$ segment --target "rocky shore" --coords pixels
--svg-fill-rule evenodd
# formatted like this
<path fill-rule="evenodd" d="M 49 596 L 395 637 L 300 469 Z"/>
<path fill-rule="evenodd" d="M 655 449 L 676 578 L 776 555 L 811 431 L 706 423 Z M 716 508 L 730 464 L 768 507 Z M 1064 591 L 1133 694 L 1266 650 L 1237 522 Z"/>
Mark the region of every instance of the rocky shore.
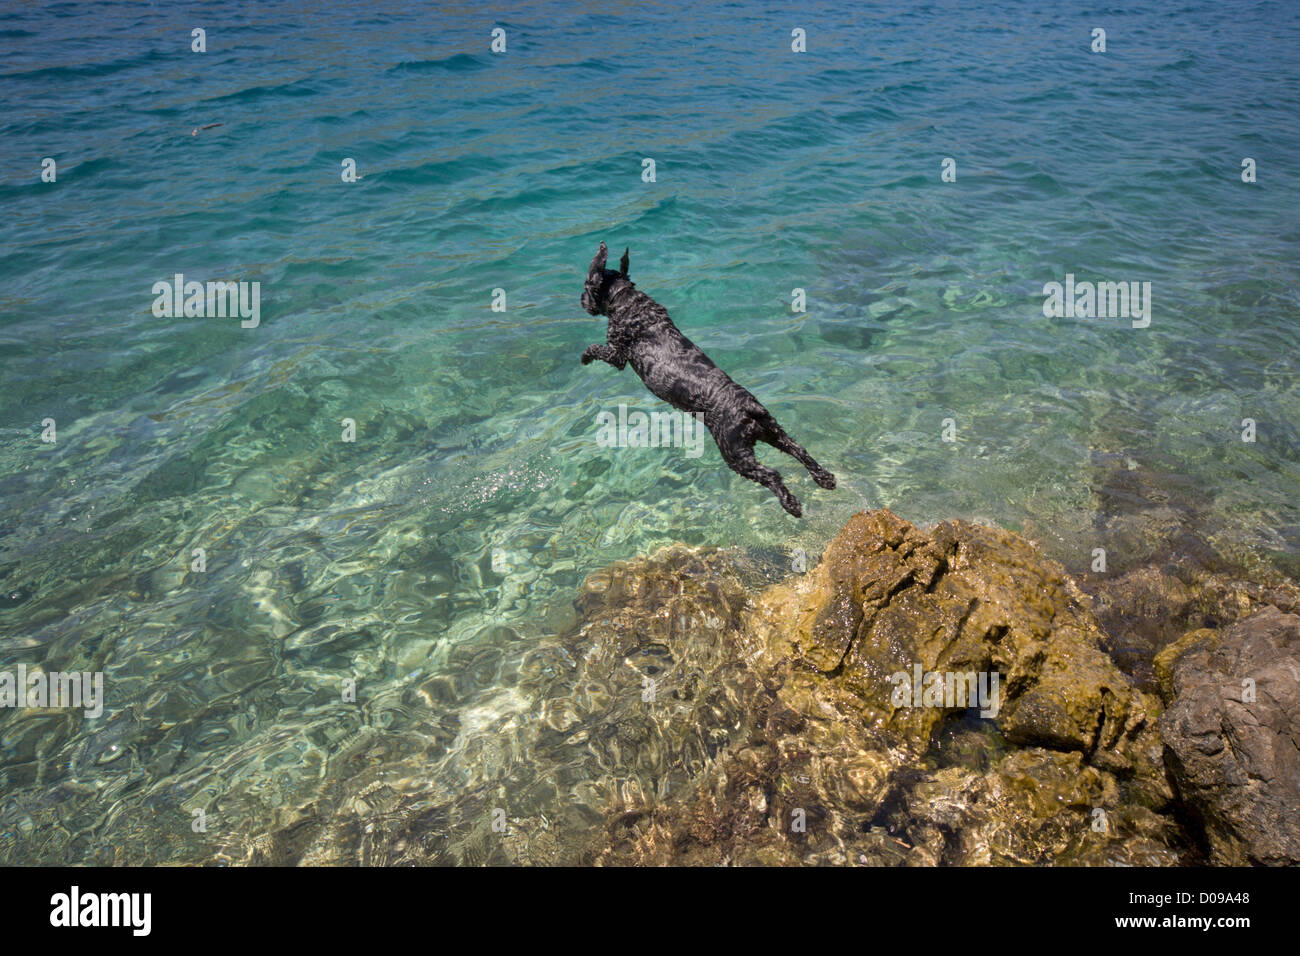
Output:
<path fill-rule="evenodd" d="M 508 630 L 474 651 L 521 707 L 471 739 L 465 712 L 446 718 L 448 740 L 438 742 L 439 778 L 467 781 L 457 787 L 386 776 L 374 742 L 367 769 L 229 860 L 256 863 L 684 865 L 1295 865 L 1300 858 L 1300 589 L 1279 573 L 1245 573 L 1224 560 L 1186 562 L 1177 547 L 1219 553 L 1170 520 L 1180 543 L 1146 544 L 1145 563 L 1107 575 L 1067 571 L 1018 533 L 959 520 L 922 528 L 881 509 L 855 515 L 807 568 L 777 580 L 744 551 L 672 546 L 588 576 L 553 637 L 534 642 Z M 419 690 L 423 699 L 455 703 L 455 680 L 437 677 Z"/>
<path fill-rule="evenodd" d="M 1300 821 L 1288 809 L 1299 795 L 1298 727 L 1291 720 L 1300 690 L 1300 618 L 1271 605 L 1237 607 L 1241 619 L 1221 630 L 1200 627 L 1164 649 L 1153 665 L 1162 675 L 1160 694 L 1146 691 L 1104 651 L 1112 639 L 1098 621 L 1092 597 L 1020 535 L 954 520 L 924 531 L 883 510 L 853 517 L 807 575 L 765 590 L 743 607 L 735 581 L 717 567 L 707 579 L 685 554 L 671 551 L 594 576 L 583 589 L 584 631 L 600 645 L 634 633 L 640 648 L 657 647 L 663 685 L 680 688 L 695 667 L 692 636 L 644 627 L 668 612 L 722 620 L 721 642 L 735 649 L 735 660 L 717 668 L 748 693 L 735 708 L 741 729 L 725 752 L 681 796 L 612 809 L 592 859 L 610 863 L 958 865 L 1013 864 L 1120 865 L 1300 863 Z M 918 707 L 892 700 L 890 676 L 917 668 L 926 674 L 1000 674 L 1001 701 L 990 719 L 948 700 Z M 705 724 L 729 725 L 732 714 L 679 692 L 681 710 Z M 1294 588 L 1279 586 L 1278 598 L 1294 598 Z M 672 594 L 673 579 L 693 584 Z"/>

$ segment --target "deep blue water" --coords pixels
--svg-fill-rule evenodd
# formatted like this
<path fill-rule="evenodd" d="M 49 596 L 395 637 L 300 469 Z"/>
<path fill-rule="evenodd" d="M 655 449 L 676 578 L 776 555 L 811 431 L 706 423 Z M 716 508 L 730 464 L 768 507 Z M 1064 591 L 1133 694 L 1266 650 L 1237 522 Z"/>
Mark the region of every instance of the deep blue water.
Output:
<path fill-rule="evenodd" d="M 9 862 L 238 859 L 252 836 L 356 771 L 369 740 L 401 740 L 383 759 L 441 793 L 476 784 L 527 753 L 481 754 L 531 707 L 497 665 L 465 664 L 505 626 L 519 648 L 548 633 L 585 573 L 671 541 L 814 554 L 854 510 L 885 505 L 915 522 L 967 516 L 1034 530 L 1061 559 L 1088 560 L 1099 455 L 1185 476 L 1207 518 L 1206 534 L 1290 567 L 1300 553 L 1300 393 L 1296 380 L 1300 219 L 1300 6 L 1291 3 L 991 4 L 637 5 L 414 8 L 411 4 L 157 3 L 6 5 L 0 17 L 0 356 L 0 665 L 105 672 L 105 714 L 0 711 L 0 854 Z M 632 277 L 841 480 L 831 493 L 767 449 L 806 509 L 801 522 L 723 466 L 715 450 L 598 448 L 598 412 L 658 407 L 631 372 L 577 361 L 605 329 L 577 306 L 585 270 L 599 240 L 631 251 Z M 155 317 L 153 285 L 174 275 L 261 283 L 260 325 L 243 329 L 238 318 Z M 1076 280 L 1151 283 L 1151 323 L 1043 316 L 1043 285 Z M 411 693 L 434 675 L 453 674 L 462 693 L 452 702 Z M 192 833 L 189 813 L 202 806 L 222 821 L 218 837 Z M 363 707 L 338 702 L 342 679 L 357 679 Z M 807 53 L 791 52 L 791 29 L 807 31 Z M 191 52 L 193 28 L 206 29 L 206 53 Z M 188 569 L 193 548 L 205 549 L 207 571 Z M 506 52 L 490 52 L 493 28 L 505 30 Z M 352 158 L 360 179 L 343 183 L 340 164 Z M 1095 27 L 1106 30 L 1106 52 L 1090 51 Z M 44 158 L 56 160 L 57 181 L 41 182 Z M 356 421 L 356 442 L 341 441 L 342 419 Z"/>

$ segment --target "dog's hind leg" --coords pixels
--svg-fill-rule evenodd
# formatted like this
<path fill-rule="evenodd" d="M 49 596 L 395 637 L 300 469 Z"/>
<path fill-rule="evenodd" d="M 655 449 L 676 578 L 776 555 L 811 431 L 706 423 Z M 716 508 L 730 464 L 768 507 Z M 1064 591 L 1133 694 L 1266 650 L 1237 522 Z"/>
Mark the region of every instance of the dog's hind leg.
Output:
<path fill-rule="evenodd" d="M 778 498 L 783 508 L 794 517 L 801 517 L 802 510 L 799 502 L 784 485 L 779 472 L 758 462 L 753 451 L 753 440 L 735 432 L 721 434 L 713 433 L 724 460 L 731 469 L 746 479 L 754 481 L 770 489 Z"/>
<path fill-rule="evenodd" d="M 788 436 L 773 420 L 770 426 L 759 433 L 759 439 L 792 456 L 807 468 L 811 476 L 818 485 L 826 489 L 833 489 L 837 486 L 835 476 L 818 464 L 805 449 Z"/>

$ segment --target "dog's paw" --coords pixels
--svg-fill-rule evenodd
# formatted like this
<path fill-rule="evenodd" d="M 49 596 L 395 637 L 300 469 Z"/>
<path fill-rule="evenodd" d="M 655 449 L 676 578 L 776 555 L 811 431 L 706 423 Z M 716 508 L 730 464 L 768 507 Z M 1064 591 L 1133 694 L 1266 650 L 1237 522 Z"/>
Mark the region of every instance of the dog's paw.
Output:
<path fill-rule="evenodd" d="M 783 508 L 792 516 L 798 518 L 802 517 L 802 509 L 798 500 L 791 495 L 788 495 L 780 499 Z"/>
<path fill-rule="evenodd" d="M 821 471 L 812 474 L 815 483 L 824 489 L 831 490 L 836 487 L 836 480 L 834 475 L 825 471 Z"/>
<path fill-rule="evenodd" d="M 581 356 L 580 360 L 582 365 L 588 365 L 593 361 L 593 357 L 588 352 L 584 352 Z"/>

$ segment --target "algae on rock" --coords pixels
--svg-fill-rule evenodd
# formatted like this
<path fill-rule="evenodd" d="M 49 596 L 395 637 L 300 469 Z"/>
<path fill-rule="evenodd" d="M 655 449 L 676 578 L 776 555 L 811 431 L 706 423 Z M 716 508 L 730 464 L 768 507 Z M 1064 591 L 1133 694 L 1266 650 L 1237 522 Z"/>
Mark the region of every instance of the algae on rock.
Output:
<path fill-rule="evenodd" d="M 821 562 L 802 578 L 774 586 L 756 597 L 739 627 L 759 648 L 749 659 L 764 696 L 748 736 L 691 795 L 659 806 L 635 827 L 620 826 L 599 856 L 610 862 L 663 862 L 703 856 L 717 862 L 1053 862 L 1063 856 L 1080 861 L 1170 862 L 1177 859 L 1182 835 L 1157 815 L 1171 799 L 1153 721 L 1160 711 L 1157 700 L 1135 688 L 1101 649 L 1102 632 L 1059 566 L 1043 560 L 1029 543 L 1013 533 L 954 520 L 924 532 L 886 510 L 856 515 L 828 546 Z M 932 751 L 937 731 L 968 709 L 956 706 L 896 707 L 889 676 L 918 666 L 927 672 L 999 672 L 1003 690 L 995 724 L 1010 745 L 1035 748 L 1002 756 L 989 769 L 935 768 Z M 954 790 L 997 795 L 982 802 L 954 797 L 962 812 L 935 817 L 929 794 Z M 1125 825 L 1094 838 L 1095 809 Z"/>

